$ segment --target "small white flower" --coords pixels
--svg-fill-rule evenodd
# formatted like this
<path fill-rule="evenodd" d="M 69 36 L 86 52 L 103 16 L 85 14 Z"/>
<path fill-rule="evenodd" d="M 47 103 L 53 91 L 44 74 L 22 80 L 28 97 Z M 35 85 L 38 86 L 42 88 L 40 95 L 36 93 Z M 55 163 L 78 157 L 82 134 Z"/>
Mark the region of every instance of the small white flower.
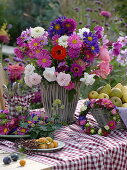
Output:
<path fill-rule="evenodd" d="M 83 38 L 83 33 L 85 32 L 89 33 L 90 31 L 90 29 L 84 27 L 84 28 L 77 30 L 80 31 L 76 34 L 79 35 L 82 40 Z"/>
<path fill-rule="evenodd" d="M 35 38 L 42 36 L 45 32 L 45 29 L 41 27 L 34 27 L 36 28 L 31 28 L 31 35 L 34 39 Z"/>
<path fill-rule="evenodd" d="M 34 73 L 35 67 L 34 68 L 33 64 L 28 64 L 25 68 L 25 72 L 24 70 L 25 76 L 28 76 Z"/>
<path fill-rule="evenodd" d="M 56 81 L 55 68 L 56 67 L 53 67 L 49 68 L 45 68 L 45 71 L 43 73 L 44 78 L 50 82 L 55 81 Z"/>
<path fill-rule="evenodd" d="M 106 125 L 103 127 L 107 130 L 109 130 L 110 129 L 108 125 Z"/>
<path fill-rule="evenodd" d="M 85 111 L 87 108 L 87 106 L 85 105 L 81 107 L 80 110 L 81 111 Z"/>
<path fill-rule="evenodd" d="M 82 78 L 79 80 L 83 82 L 87 85 L 85 86 L 92 85 L 95 81 L 95 79 L 93 77 L 96 75 L 94 74 L 89 75 L 88 73 L 84 73 L 84 78 Z"/>
<path fill-rule="evenodd" d="M 116 120 L 117 119 L 115 115 L 113 118 L 113 120 Z"/>
<path fill-rule="evenodd" d="M 58 45 L 63 46 L 65 49 L 68 45 L 67 39 L 68 41 L 68 36 L 65 35 L 61 36 L 58 40 Z"/>

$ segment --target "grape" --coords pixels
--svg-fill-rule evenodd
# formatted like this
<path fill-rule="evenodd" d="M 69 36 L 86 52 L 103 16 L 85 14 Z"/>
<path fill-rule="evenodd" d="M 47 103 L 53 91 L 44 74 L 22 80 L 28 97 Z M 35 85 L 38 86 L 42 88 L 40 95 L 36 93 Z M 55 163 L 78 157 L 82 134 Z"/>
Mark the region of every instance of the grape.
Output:
<path fill-rule="evenodd" d="M 12 154 L 11 157 L 11 158 L 13 161 L 17 161 L 19 158 L 20 157 L 16 154 Z"/>
<path fill-rule="evenodd" d="M 9 157 L 4 157 L 3 160 L 4 164 L 10 164 L 11 162 L 11 158 Z"/>

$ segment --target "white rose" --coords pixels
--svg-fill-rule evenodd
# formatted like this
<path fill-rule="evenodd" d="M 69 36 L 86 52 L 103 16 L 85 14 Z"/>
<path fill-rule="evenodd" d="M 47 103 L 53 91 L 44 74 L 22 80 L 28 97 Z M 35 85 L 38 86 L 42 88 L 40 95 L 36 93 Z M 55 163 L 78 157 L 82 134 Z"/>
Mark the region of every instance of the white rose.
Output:
<path fill-rule="evenodd" d="M 60 72 L 57 76 L 57 81 L 60 86 L 68 86 L 71 80 L 71 75 L 69 74 L 65 74 L 67 73 Z"/>
<path fill-rule="evenodd" d="M 33 73 L 35 69 L 35 68 L 32 64 L 28 64 L 25 68 L 25 72 L 24 70 L 25 76 L 27 76 L 33 74 Z"/>
<path fill-rule="evenodd" d="M 31 28 L 31 36 L 35 38 L 42 36 L 45 32 L 45 29 L 41 27 L 34 27 L 36 28 Z"/>
<path fill-rule="evenodd" d="M 24 80 L 27 86 L 31 87 L 32 89 L 32 82 L 31 84 L 29 77 L 30 79 L 30 76 L 26 76 L 25 75 Z"/>
<path fill-rule="evenodd" d="M 56 67 L 53 67 L 49 68 L 45 68 L 45 71 L 43 73 L 44 78 L 50 82 L 55 81 L 56 81 L 55 68 Z"/>
<path fill-rule="evenodd" d="M 82 40 L 83 38 L 83 33 L 85 32 L 89 33 L 90 31 L 90 29 L 84 27 L 84 28 L 77 30 L 80 31 L 76 34 L 79 35 Z"/>

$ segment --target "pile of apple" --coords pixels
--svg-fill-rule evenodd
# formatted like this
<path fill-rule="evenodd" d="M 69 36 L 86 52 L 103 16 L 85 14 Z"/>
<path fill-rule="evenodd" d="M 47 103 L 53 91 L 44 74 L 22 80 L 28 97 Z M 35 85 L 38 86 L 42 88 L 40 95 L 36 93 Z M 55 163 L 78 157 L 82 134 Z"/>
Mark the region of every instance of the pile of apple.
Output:
<path fill-rule="evenodd" d="M 119 83 L 114 87 L 113 88 L 108 84 L 106 84 L 106 85 L 99 88 L 95 91 L 90 91 L 88 95 L 88 98 L 91 99 L 98 99 L 103 98 L 101 99 L 105 98 L 111 100 L 109 101 L 113 101 L 111 102 L 118 107 L 127 107 L 127 86 L 124 86 L 120 83 Z"/>

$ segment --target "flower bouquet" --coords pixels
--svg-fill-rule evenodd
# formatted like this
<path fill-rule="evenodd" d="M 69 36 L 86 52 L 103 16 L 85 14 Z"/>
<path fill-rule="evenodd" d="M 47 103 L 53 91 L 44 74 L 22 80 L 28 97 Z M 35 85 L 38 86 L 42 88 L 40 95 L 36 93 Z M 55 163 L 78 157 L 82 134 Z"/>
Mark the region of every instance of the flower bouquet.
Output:
<path fill-rule="evenodd" d="M 104 28 L 100 26 L 96 26 L 93 31 L 87 28 L 79 29 L 76 33 L 77 23 L 74 19 L 64 17 L 60 17 L 53 21 L 47 31 L 44 28 L 40 27 L 31 28 L 24 31 L 21 34 L 17 39 L 17 43 L 18 47 L 14 50 L 16 56 L 25 60 L 29 61 L 29 64 L 25 68 L 25 81 L 28 86 L 31 87 L 40 83 L 41 83 L 42 93 L 42 102 L 47 114 L 52 117 L 51 105 L 55 99 L 60 99 L 66 108 L 62 111 L 58 110 L 59 115 L 63 115 L 61 121 L 70 123 L 73 121 L 73 117 L 77 103 L 79 94 L 80 86 L 81 82 L 84 82 L 87 86 L 93 84 L 95 80 L 94 77 L 95 75 L 99 77 L 105 78 L 111 72 L 111 68 L 109 63 L 111 59 L 108 53 L 108 42 L 104 33 Z"/>
<path fill-rule="evenodd" d="M 96 133 L 100 135 L 107 136 L 111 131 L 116 129 L 125 128 L 125 126 L 119 115 L 119 110 L 117 108 L 110 100 L 106 99 L 92 99 L 86 103 L 85 104 L 81 109 L 81 111 L 79 117 L 79 123 L 82 127 L 84 131 L 88 134 L 96 134 Z M 91 125 L 90 124 L 86 117 L 86 116 L 88 113 L 92 114 L 93 118 L 94 117 L 98 124 L 100 128 L 96 127 L 94 127 Z"/>

